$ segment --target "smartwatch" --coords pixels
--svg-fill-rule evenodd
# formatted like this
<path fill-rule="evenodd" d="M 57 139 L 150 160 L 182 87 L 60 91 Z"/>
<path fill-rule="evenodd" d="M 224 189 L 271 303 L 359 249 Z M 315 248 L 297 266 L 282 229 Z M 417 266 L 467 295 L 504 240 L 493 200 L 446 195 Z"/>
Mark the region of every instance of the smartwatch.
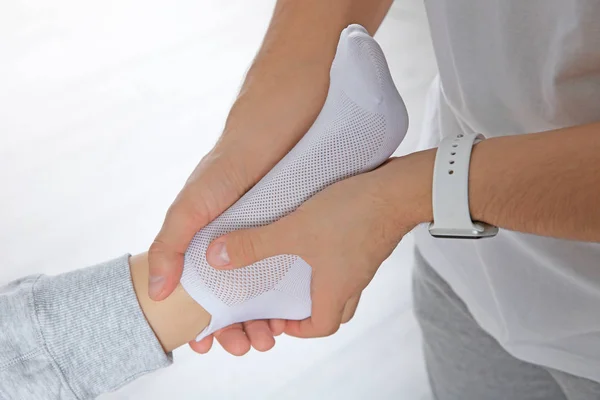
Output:
<path fill-rule="evenodd" d="M 468 192 L 469 172 L 471 153 L 473 145 L 483 140 L 483 134 L 469 134 L 461 133 L 442 140 L 437 151 L 434 168 L 432 197 L 433 205 L 433 221 L 429 227 L 429 231 L 432 236 L 442 238 L 452 238 L 475 239 L 492 237 L 497 234 L 499 228 L 482 222 L 472 221 L 470 214 Z"/>

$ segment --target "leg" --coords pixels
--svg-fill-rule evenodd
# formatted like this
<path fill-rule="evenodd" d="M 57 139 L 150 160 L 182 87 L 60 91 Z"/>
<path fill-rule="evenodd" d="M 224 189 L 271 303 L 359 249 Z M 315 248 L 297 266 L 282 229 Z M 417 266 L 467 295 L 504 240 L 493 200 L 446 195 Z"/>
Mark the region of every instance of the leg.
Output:
<path fill-rule="evenodd" d="M 433 269 L 426 262 L 417 250 L 415 257 L 415 266 L 413 282 L 414 292 L 415 312 L 422 330 L 425 356 L 430 382 L 434 396 L 438 400 L 567 400 L 559 386 L 549 372 L 541 367 L 520 361 L 509 354 L 492 337 L 482 330 L 472 317 L 465 305 Z"/>
<path fill-rule="evenodd" d="M 148 279 L 149 269 L 147 252 L 130 258 L 129 262 L 133 286 L 141 309 L 145 317 L 165 351 L 170 352 L 192 340 L 198 333 L 207 326 L 210 320 L 210 314 L 194 301 L 180 285 L 179 285 L 167 299 L 157 302 L 151 300 L 148 294 Z"/>
<path fill-rule="evenodd" d="M 548 369 L 549 372 L 560 386 L 565 394 L 568 400 L 581 400 L 600 399 L 600 383 L 583 378 L 575 376 L 562 372 L 550 369 Z"/>

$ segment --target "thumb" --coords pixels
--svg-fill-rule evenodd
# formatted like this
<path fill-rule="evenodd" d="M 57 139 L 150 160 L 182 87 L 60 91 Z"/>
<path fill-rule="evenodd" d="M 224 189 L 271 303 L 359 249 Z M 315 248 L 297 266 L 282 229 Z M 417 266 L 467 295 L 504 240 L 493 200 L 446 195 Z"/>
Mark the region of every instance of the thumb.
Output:
<path fill-rule="evenodd" d="M 185 253 L 191 241 L 196 233 L 237 200 L 245 190 L 243 189 L 246 181 L 240 173 L 240 168 L 221 155 L 222 151 L 215 148 L 202 159 L 169 209 L 165 218 L 162 228 L 149 249 L 149 296 L 156 301 L 165 299 L 172 293 L 179 283 L 183 270 Z"/>
<path fill-rule="evenodd" d="M 217 269 L 232 269 L 244 267 L 269 257 L 286 253 L 281 247 L 282 243 L 281 236 L 277 234 L 277 224 L 262 227 L 250 229 L 245 229 L 232 232 L 213 241 L 207 250 L 206 258 L 209 264 Z"/>
<path fill-rule="evenodd" d="M 163 300 L 171 294 L 178 284 L 182 273 L 184 261 L 184 254 L 190 242 L 197 231 L 209 222 L 209 213 L 199 211 L 184 197 L 176 200 L 170 208 L 160 231 L 150 247 L 148 252 L 149 262 L 149 297 L 156 301 Z"/>

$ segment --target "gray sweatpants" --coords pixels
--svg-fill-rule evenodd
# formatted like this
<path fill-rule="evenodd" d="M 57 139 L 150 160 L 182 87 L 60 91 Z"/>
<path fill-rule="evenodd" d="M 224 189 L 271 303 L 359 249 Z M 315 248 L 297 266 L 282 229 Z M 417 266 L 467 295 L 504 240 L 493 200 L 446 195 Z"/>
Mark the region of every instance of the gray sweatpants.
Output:
<path fill-rule="evenodd" d="M 600 384 L 586 379 L 518 360 L 505 351 L 494 338 L 482 330 L 473 318 L 466 307 L 449 286 L 427 263 L 417 250 L 415 257 L 415 265 L 413 281 L 415 312 L 422 330 L 424 353 L 430 382 L 435 399 L 440 400 L 581 400 L 600 399 Z"/>

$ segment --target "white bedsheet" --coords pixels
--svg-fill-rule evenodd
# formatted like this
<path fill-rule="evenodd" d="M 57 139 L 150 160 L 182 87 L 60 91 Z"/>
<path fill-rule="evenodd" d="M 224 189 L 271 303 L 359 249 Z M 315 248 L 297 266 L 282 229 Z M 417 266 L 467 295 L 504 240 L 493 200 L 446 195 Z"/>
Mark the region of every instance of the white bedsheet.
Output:
<path fill-rule="evenodd" d="M 144 251 L 160 226 L 164 212 L 199 159 L 216 140 L 241 79 L 258 46 L 272 10 L 274 0 L 169 0 L 108 0 L 93 2 L 69 0 L 2 0 L 0 10 L 0 284 L 30 273 L 58 273 L 124 254 Z M 141 379 L 102 399 L 426 399 L 428 391 L 419 345 L 418 330 L 410 308 L 410 243 L 406 240 L 384 265 L 365 294 L 354 320 L 331 338 L 304 341 L 282 337 L 273 351 L 234 359 L 219 348 L 202 357 L 185 348 L 175 352 L 176 365 Z M 402 151 L 409 151 L 418 133 L 426 88 L 436 71 L 422 5 L 418 0 L 405 0 L 395 5 L 377 36 L 387 55 L 398 86 L 407 103 L 411 117 L 411 131 Z"/>

